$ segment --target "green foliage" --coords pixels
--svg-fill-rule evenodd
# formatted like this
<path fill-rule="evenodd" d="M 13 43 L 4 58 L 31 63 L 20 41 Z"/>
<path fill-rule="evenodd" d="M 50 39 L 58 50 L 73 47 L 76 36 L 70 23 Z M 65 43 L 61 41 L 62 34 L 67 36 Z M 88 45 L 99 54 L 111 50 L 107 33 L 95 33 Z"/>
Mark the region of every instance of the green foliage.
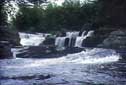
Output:
<path fill-rule="evenodd" d="M 42 21 L 43 17 L 43 9 L 39 8 L 35 6 L 32 8 L 28 8 L 24 6 L 20 7 L 20 9 L 17 15 L 16 14 L 16 18 L 13 19 L 13 22 L 16 27 L 17 28 L 21 31 L 39 31 L 41 29 L 43 22 L 42 24 L 43 19 Z"/>
<path fill-rule="evenodd" d="M 1 0 L 0 3 L 0 26 L 4 26 L 7 25 L 7 16 L 6 18 L 7 15 L 4 9 L 5 0 Z"/>
<path fill-rule="evenodd" d="M 66 0 L 63 4 L 62 6 L 57 6 L 56 4 L 52 4 L 50 3 L 45 9 L 39 6 L 39 7 L 36 5 L 33 7 L 32 8 L 24 6 L 23 7 L 21 6 L 19 11 L 16 16 L 13 20 L 14 27 L 19 29 L 21 31 L 32 31 L 43 32 L 56 31 L 73 30 L 80 30 L 86 22 L 87 23 L 91 23 L 93 22 L 96 15 L 96 9 L 95 5 L 92 4 L 94 3 L 86 3 L 82 4 L 78 1 L 70 0 Z"/>

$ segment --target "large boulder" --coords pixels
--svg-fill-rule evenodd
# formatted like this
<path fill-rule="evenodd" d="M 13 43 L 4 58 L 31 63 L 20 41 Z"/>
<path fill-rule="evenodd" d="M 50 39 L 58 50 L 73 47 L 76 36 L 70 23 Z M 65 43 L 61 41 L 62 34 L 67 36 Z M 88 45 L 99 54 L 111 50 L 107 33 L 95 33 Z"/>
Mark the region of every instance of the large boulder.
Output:
<path fill-rule="evenodd" d="M 103 41 L 104 42 L 97 46 L 102 47 L 111 48 L 118 49 L 122 49 L 126 48 L 126 30 L 119 30 L 111 32 L 109 36 Z"/>
<path fill-rule="evenodd" d="M 101 28 L 97 28 L 97 30 L 95 30 L 93 35 L 88 37 L 87 38 L 83 40 L 82 46 L 85 47 L 96 47 L 101 43 L 105 40 L 103 39 L 106 39 L 109 35 L 113 29 L 111 28 L 107 28 L 103 27 L 105 28 L 102 27 Z"/>
<path fill-rule="evenodd" d="M 8 28 L 7 26 L 0 26 L 0 59 L 7 58 L 13 58 L 11 50 L 11 47 L 18 46 L 20 45 L 20 39 L 18 33 L 18 32 Z"/>
<path fill-rule="evenodd" d="M 27 58 L 55 58 L 64 56 L 68 54 L 81 52 L 81 51 L 86 49 L 83 48 L 69 47 L 63 50 L 57 50 L 56 47 L 52 46 L 31 46 L 27 48 L 22 48 L 22 50 L 18 50 L 17 54 L 18 53 L 17 55 L 16 53 L 16 57 Z M 18 49 L 17 47 L 16 49 Z M 20 47 L 19 49 L 21 49 Z"/>
<path fill-rule="evenodd" d="M 53 37 L 48 37 L 43 41 L 44 42 L 39 45 L 50 45 L 55 46 L 55 38 Z"/>
<path fill-rule="evenodd" d="M 51 58 L 54 57 L 50 55 L 49 57 L 48 55 L 53 53 L 54 55 L 56 51 L 56 48 L 53 46 L 31 46 L 26 49 L 24 49 L 20 50 L 19 54 L 16 55 L 16 57 L 29 58 Z"/>

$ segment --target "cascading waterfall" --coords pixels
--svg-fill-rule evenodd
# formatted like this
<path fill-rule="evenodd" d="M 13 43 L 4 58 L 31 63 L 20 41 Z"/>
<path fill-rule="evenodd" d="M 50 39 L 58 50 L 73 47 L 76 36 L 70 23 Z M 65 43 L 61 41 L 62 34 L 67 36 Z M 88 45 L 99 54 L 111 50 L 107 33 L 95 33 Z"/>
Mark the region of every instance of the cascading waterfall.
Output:
<path fill-rule="evenodd" d="M 38 34 L 22 33 L 19 33 L 19 34 L 21 41 L 22 42 L 20 42 L 22 46 L 37 46 L 45 40 L 45 37 L 49 35 L 49 34 L 38 33 Z"/>
<path fill-rule="evenodd" d="M 76 38 L 79 34 L 79 32 L 66 32 L 66 36 L 64 37 L 57 37 L 55 41 L 55 45 L 59 48 L 64 48 L 65 46 L 65 39 L 69 38 L 69 41 L 68 46 L 72 45 L 71 44 L 71 40 L 72 38 Z"/>
<path fill-rule="evenodd" d="M 49 36 L 50 34 L 47 34 L 47 33 L 36 33 L 36 34 L 30 34 L 30 33 L 22 33 L 22 32 L 19 32 L 19 35 L 21 40 L 20 43 L 22 46 L 39 46 L 40 43 L 42 43 L 48 35 Z M 28 47 L 21 47 L 21 48 L 11 48 L 11 52 L 13 53 L 13 58 L 16 59 L 16 55 L 25 52 L 20 50 L 21 50 L 27 49 Z M 20 51 L 21 51 L 21 52 Z"/>
<path fill-rule="evenodd" d="M 92 36 L 94 32 L 95 31 L 89 31 L 86 36 L 85 32 L 86 34 L 86 31 L 84 31 L 81 36 L 82 37 L 78 37 L 76 38 L 75 47 L 82 47 L 83 40 L 87 38 L 88 37 Z"/>
<path fill-rule="evenodd" d="M 79 32 L 66 32 L 66 36 L 64 37 L 57 37 L 55 43 L 56 46 L 60 48 L 65 47 L 65 39 L 68 38 L 69 39 L 68 46 L 71 47 L 72 41 L 72 39 L 75 39 L 74 47 L 82 47 L 83 40 L 87 38 L 88 37 L 92 36 L 94 32 L 95 31 L 90 30 L 92 31 L 88 31 L 87 35 L 85 30 L 84 32 L 83 30 L 83 32 L 81 36 L 79 36 Z"/>
<path fill-rule="evenodd" d="M 83 40 L 87 37 L 77 37 L 75 43 L 75 47 L 82 47 Z"/>
<path fill-rule="evenodd" d="M 88 37 L 92 36 L 92 35 L 94 31 L 89 31 L 86 35 L 86 31 L 83 31 L 82 35 L 80 36 L 79 37 L 79 32 L 75 31 L 73 32 L 66 32 L 66 36 L 64 37 L 56 37 L 55 43 L 55 47 L 56 46 L 59 48 L 65 48 L 65 41 L 68 37 L 69 41 L 68 39 L 68 45 L 66 45 L 70 47 L 73 46 L 74 43 L 74 47 L 82 47 L 83 40 L 87 38 Z M 45 40 L 45 36 L 46 37 L 50 34 L 39 33 L 35 34 L 25 33 L 19 33 L 21 40 L 21 42 L 19 42 L 23 45 L 21 46 L 37 46 Z"/>
<path fill-rule="evenodd" d="M 76 39 L 75 38 L 79 35 L 79 32 L 66 32 L 66 37 L 69 38 L 69 46 L 68 44 L 69 48 L 71 46 L 72 38 Z"/>
<path fill-rule="evenodd" d="M 66 37 L 57 37 L 55 41 L 55 47 L 56 45 L 59 49 L 60 48 L 64 49 L 65 41 Z"/>

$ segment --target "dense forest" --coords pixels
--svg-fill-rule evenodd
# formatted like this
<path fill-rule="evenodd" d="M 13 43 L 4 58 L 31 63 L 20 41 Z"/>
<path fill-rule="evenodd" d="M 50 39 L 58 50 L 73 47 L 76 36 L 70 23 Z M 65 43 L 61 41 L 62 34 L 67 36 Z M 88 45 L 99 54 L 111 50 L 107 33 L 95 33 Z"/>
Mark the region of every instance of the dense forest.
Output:
<path fill-rule="evenodd" d="M 21 31 L 36 31 L 40 32 L 52 31 L 73 30 L 80 30 L 83 26 L 84 24 L 89 23 L 93 23 L 93 20 L 96 15 L 96 11 L 95 4 L 93 3 L 83 3 L 83 4 L 78 1 L 74 1 L 66 0 L 61 7 L 55 4 L 48 4 L 46 8 L 44 8 L 38 5 L 34 5 L 33 7 L 23 6 L 19 6 L 20 9 L 15 18 L 14 17 L 12 22 L 15 28 L 17 28 Z"/>
<path fill-rule="evenodd" d="M 19 10 L 15 17 L 12 19 L 11 26 L 12 29 L 15 28 L 19 30 L 20 31 L 29 31 L 42 32 L 51 31 L 74 30 L 80 30 L 84 28 L 86 24 L 87 25 L 90 25 L 93 29 L 100 27 L 108 26 L 113 27 L 124 27 L 126 26 L 125 22 L 126 6 L 125 7 L 126 1 L 124 0 L 97 0 L 86 2 L 80 3 L 79 1 L 69 0 L 65 0 L 65 1 L 62 6 L 59 6 L 55 4 L 49 4 L 45 7 L 41 6 L 41 3 L 43 3 L 43 0 L 28 0 L 35 5 L 31 6 L 27 5 L 27 3 L 20 0 L 18 0 L 18 4 Z M 3 8 L 5 3 L 8 3 L 3 1 L 1 1 L 1 12 L 0 15 L 3 16 L 1 15 L 5 16 L 1 18 L 1 24 L 5 23 L 7 19 L 6 18 L 6 14 L 3 12 L 5 12 Z"/>
<path fill-rule="evenodd" d="M 90 27 L 90 29 L 95 29 L 99 27 L 109 26 L 110 27 L 124 27 L 126 26 L 125 21 L 126 20 L 125 17 L 126 11 L 125 13 L 126 6 L 125 8 L 126 1 L 124 0 L 101 0 L 89 1 L 88 3 L 84 2 L 85 3 L 81 3 L 78 1 L 66 0 L 61 7 L 55 4 L 48 4 L 46 8 L 37 4 L 31 7 L 32 6 L 24 6 L 20 5 L 19 8 L 20 8 L 15 18 L 13 18 L 12 24 L 14 29 L 15 28 L 16 28 L 21 31 L 43 32 L 50 31 L 56 31 L 73 30 L 77 30 L 86 29 L 85 25 L 86 26 L 89 25 Z"/>

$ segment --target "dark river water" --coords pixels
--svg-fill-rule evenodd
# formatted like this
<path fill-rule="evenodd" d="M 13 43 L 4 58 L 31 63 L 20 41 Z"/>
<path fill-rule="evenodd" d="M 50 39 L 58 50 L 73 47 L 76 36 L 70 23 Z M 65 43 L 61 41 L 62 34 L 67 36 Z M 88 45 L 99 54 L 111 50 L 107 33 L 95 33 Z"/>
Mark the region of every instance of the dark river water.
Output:
<path fill-rule="evenodd" d="M 93 48 L 95 49 L 83 51 L 79 53 L 69 54 L 69 55 L 58 58 L 46 59 L 40 59 L 24 58 L 8 59 L 0 60 L 0 85 L 126 85 L 126 62 L 122 60 L 120 56 L 112 50 Z"/>

